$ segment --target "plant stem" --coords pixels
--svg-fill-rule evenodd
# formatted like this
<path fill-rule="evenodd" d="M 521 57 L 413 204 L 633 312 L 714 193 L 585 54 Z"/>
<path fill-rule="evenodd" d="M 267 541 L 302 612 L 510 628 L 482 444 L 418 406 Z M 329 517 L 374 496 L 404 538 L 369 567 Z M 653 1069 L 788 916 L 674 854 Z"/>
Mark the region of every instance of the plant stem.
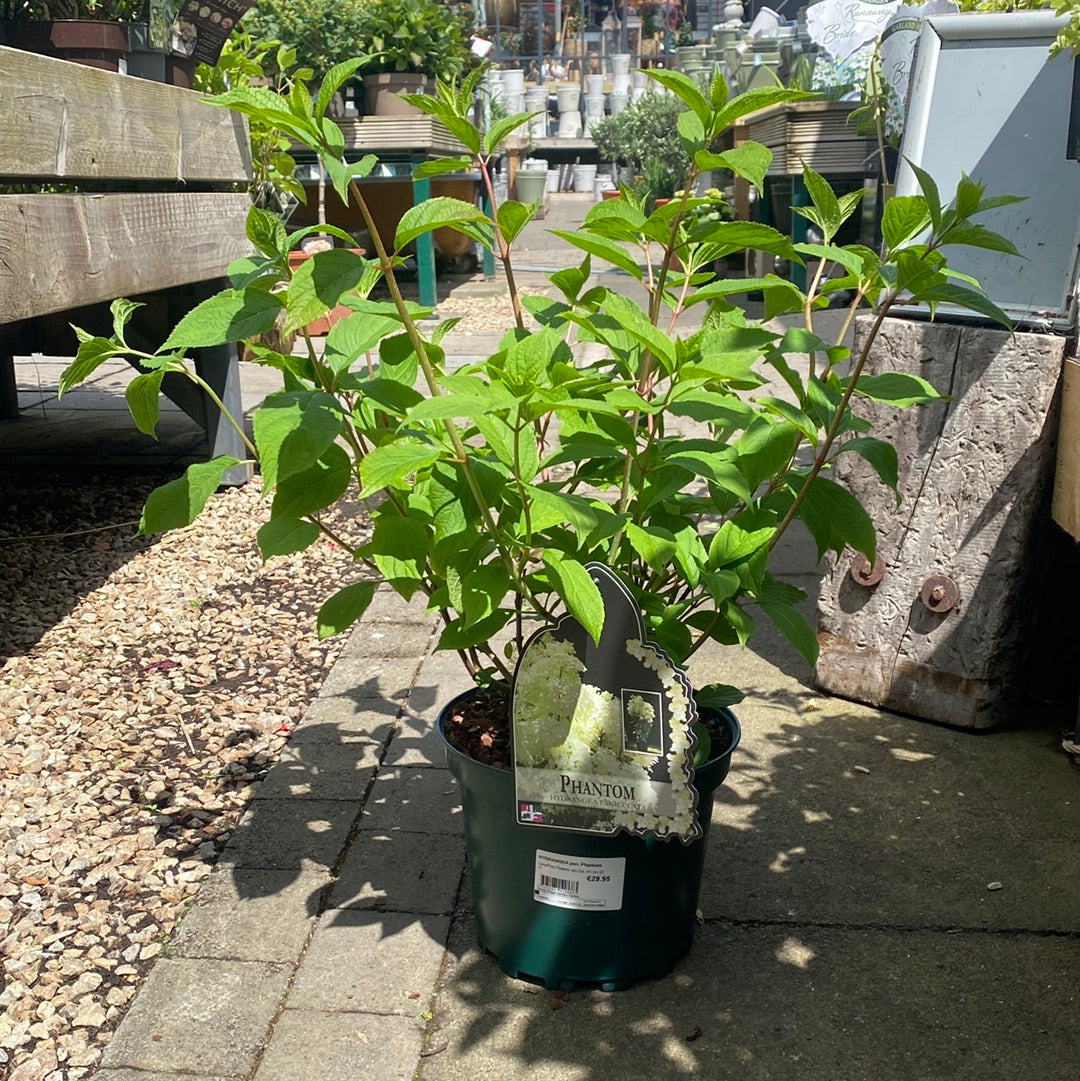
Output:
<path fill-rule="evenodd" d="M 349 188 L 369 232 L 378 257 L 379 264 L 396 309 L 415 352 L 428 389 L 432 396 L 441 396 L 442 391 L 422 337 L 410 313 L 393 271 L 392 264 L 373 217 L 356 181 L 350 179 Z M 443 423 L 464 477 L 484 522 L 488 535 L 492 537 L 501 558 L 515 587 L 531 597 L 526 584 L 520 576 L 514 559 L 501 540 L 495 521 L 472 468 L 467 448 L 452 418 L 445 418 Z"/>
<path fill-rule="evenodd" d="M 895 297 L 894 293 L 888 295 L 877 313 L 869 334 L 850 375 L 849 380 L 827 431 L 825 439 L 815 455 L 810 469 L 792 503 L 769 539 L 766 546 L 769 551 L 773 549 L 796 515 L 807 495 L 811 486 L 825 465 L 829 452 L 843 422 L 844 415 L 870 351 L 882 323 L 886 317 Z"/>
<path fill-rule="evenodd" d="M 248 437 L 242 425 L 236 420 L 225 406 L 220 398 L 212 388 L 197 372 L 185 368 L 185 372 L 192 381 L 197 384 L 210 399 L 218 410 L 238 435 L 255 460 L 258 461 L 258 450 Z"/>

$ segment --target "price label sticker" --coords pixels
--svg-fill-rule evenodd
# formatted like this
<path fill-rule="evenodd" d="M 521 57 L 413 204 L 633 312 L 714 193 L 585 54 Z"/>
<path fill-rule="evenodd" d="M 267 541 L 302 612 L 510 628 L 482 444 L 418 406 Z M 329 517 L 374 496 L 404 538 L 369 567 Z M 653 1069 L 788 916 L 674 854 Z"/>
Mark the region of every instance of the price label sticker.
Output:
<path fill-rule="evenodd" d="M 616 911 L 622 909 L 625 868 L 625 858 L 590 859 L 537 850 L 535 859 L 534 890 L 533 897 L 537 902 L 563 908 L 594 911 Z"/>

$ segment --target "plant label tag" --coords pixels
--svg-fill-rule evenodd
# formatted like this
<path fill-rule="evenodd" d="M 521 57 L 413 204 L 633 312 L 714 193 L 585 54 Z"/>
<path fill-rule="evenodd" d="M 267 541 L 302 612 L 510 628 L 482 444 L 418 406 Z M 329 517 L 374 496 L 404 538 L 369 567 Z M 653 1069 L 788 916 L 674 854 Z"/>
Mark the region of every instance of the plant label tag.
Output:
<path fill-rule="evenodd" d="M 535 860 L 534 886 L 533 897 L 537 902 L 561 908 L 594 911 L 616 911 L 622 909 L 625 866 L 625 857 L 592 859 L 537 850 Z"/>
<path fill-rule="evenodd" d="M 512 686 L 511 717 L 517 822 L 522 825 L 607 834 L 623 831 L 689 842 L 701 835 L 692 765 L 696 709 L 689 681 L 662 650 L 646 640 L 642 615 L 622 578 L 603 564 L 586 566 L 599 591 L 604 609 L 603 629 L 598 643 L 569 615 L 532 636 L 522 652 Z"/>

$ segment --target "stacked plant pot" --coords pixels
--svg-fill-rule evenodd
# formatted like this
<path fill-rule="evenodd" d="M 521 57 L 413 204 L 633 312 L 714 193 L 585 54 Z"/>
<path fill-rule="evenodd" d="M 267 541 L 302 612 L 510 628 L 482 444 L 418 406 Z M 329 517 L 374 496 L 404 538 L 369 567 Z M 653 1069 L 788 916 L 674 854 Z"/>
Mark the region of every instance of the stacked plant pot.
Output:
<path fill-rule="evenodd" d="M 558 138 L 578 139 L 582 136 L 582 122 L 580 110 L 580 87 L 576 84 L 565 83 L 558 86 L 557 93 L 557 98 L 559 117 Z"/>

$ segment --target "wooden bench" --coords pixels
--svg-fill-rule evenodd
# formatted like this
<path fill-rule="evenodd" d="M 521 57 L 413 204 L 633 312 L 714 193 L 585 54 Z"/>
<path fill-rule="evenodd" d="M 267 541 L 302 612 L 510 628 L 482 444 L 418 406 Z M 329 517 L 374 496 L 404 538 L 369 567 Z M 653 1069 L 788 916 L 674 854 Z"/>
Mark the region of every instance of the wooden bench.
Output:
<path fill-rule="evenodd" d="M 137 347 L 156 348 L 176 320 L 195 303 L 221 288 L 228 263 L 252 251 L 245 234 L 251 161 L 246 121 L 225 109 L 211 106 L 191 91 L 0 47 L 0 185 L 54 186 L 55 191 L 0 195 L 0 423 L 19 417 L 14 358 L 43 350 L 73 356 L 78 343 L 68 324 L 111 335 L 108 303 L 122 295 L 145 303 L 130 325 L 129 342 Z M 164 389 L 207 432 L 210 454 L 246 456 L 238 437 L 201 392 L 179 377 Z M 237 416 L 240 410 L 237 350 L 231 345 L 197 351 L 194 357 L 198 370 Z M 236 484 L 247 475 L 243 467 L 226 478 Z"/>

